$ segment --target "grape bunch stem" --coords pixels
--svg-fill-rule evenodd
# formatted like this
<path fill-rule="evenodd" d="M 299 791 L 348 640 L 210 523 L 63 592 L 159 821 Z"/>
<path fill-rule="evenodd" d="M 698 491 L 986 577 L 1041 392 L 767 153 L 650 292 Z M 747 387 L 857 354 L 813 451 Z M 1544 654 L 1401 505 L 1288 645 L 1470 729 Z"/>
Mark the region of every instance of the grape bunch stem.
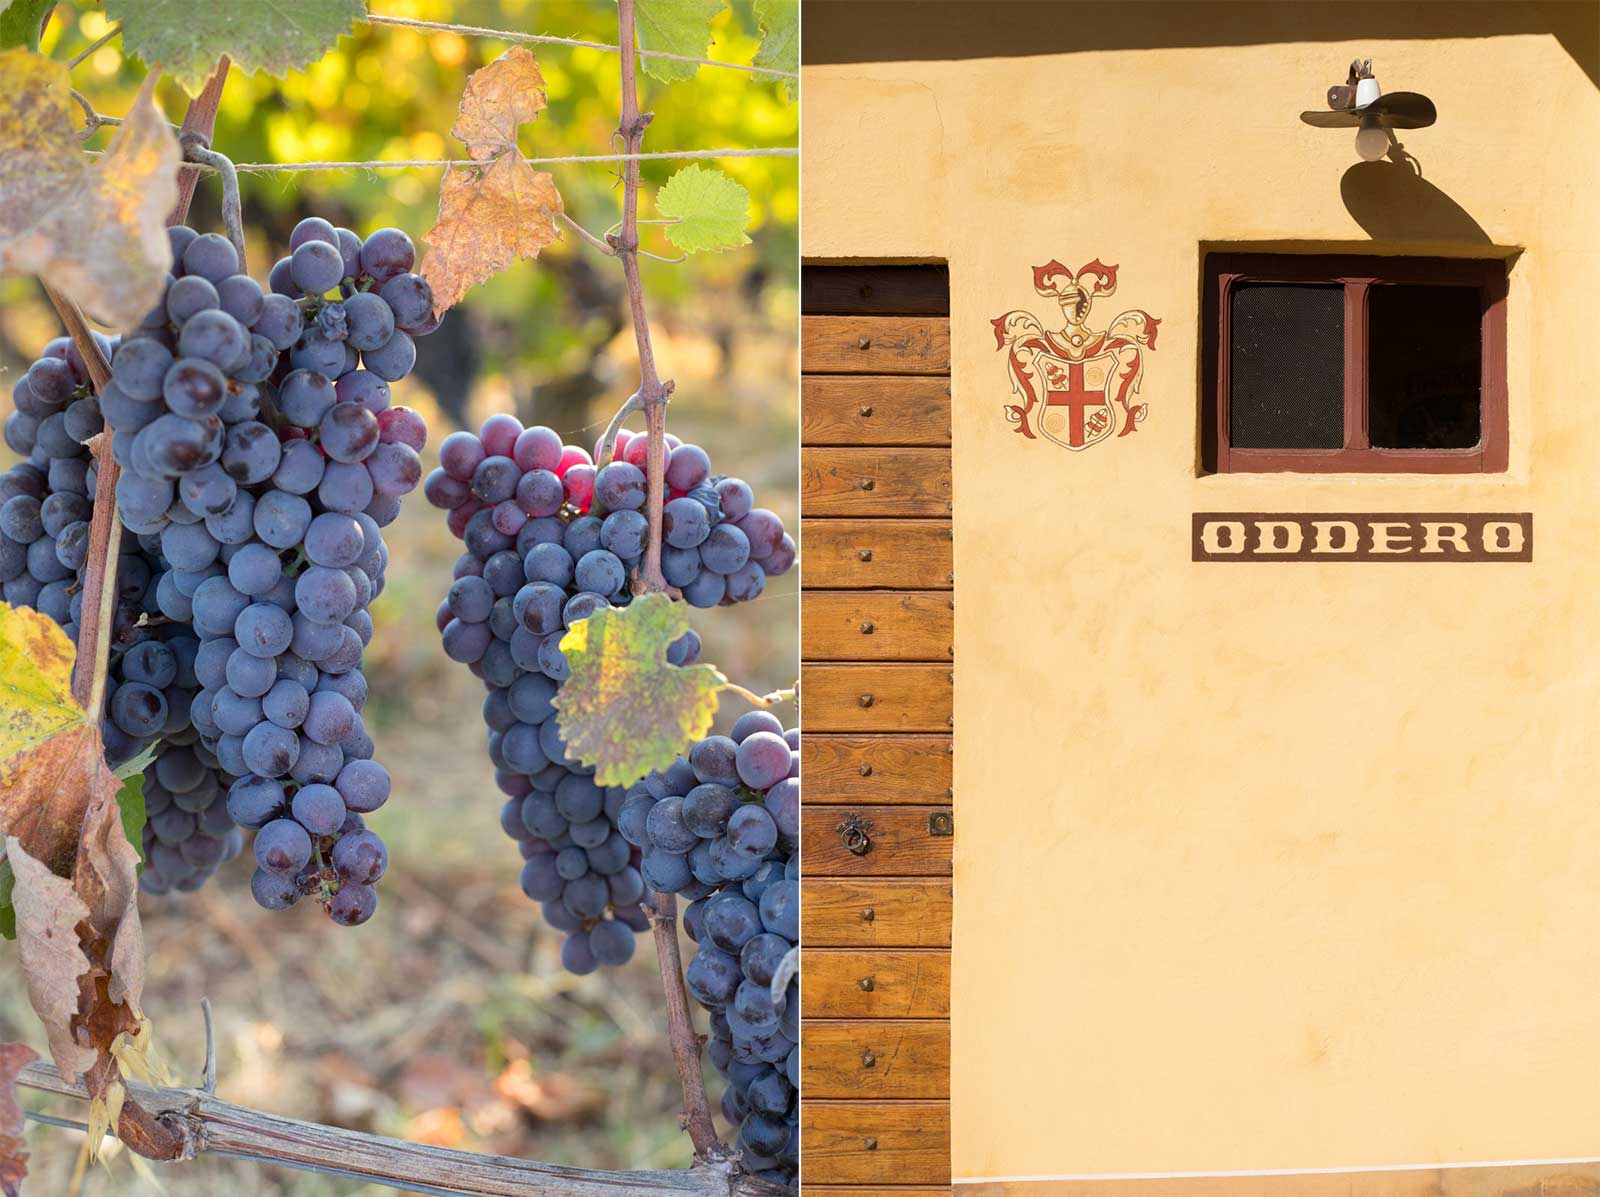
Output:
<path fill-rule="evenodd" d="M 109 651 L 121 534 L 115 499 L 115 485 L 120 470 L 110 451 L 110 437 L 102 435 L 95 448 L 97 486 L 90 526 L 88 555 L 85 564 L 83 615 L 72 684 L 73 697 L 86 712 L 88 723 L 97 727 L 101 718 L 109 664 Z M 110 368 L 78 305 L 41 279 L 42 286 L 84 360 L 97 396 L 110 380 Z"/>

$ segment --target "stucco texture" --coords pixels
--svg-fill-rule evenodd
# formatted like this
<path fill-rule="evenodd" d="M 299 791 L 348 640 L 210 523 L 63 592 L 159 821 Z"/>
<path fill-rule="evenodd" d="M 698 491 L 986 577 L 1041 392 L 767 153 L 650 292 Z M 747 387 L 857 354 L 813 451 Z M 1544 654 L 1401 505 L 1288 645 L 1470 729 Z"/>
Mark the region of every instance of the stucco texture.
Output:
<path fill-rule="evenodd" d="M 805 68 L 803 249 L 808 260 L 949 260 L 952 294 L 956 612 L 953 1164 L 955 1177 L 1327 1167 L 1588 1155 L 1600 1152 L 1600 568 L 1600 373 L 1595 316 L 1600 253 L 1600 91 L 1566 44 L 1539 30 L 1385 38 L 1383 9 L 1316 5 L 1318 39 L 1224 44 L 1235 5 L 1161 6 L 1162 44 L 1072 50 L 1071 28 L 1092 26 L 1098 8 L 1046 5 L 1039 38 L 988 57 L 872 61 L 872 47 L 895 45 L 881 4 L 846 19 L 842 6 L 807 4 L 807 38 L 855 38 L 857 60 Z M 1509 472 L 1466 476 L 1203 476 L 1198 464 L 1200 267 L 1206 245 L 1508 257 Z M 1150 413 L 1136 433 L 1077 453 L 1015 433 L 1001 411 L 1012 399 L 990 319 L 1021 307 L 1060 327 L 1054 302 L 1034 294 L 1030 269 L 1055 257 L 1073 268 L 1094 258 L 1120 267 L 1117 294 L 1096 303 L 1091 326 L 1136 307 L 1162 320 L 1142 385 Z M 1202 511 L 1532 511 L 1536 546 L 1532 564 L 1192 564 L 1190 513 Z M 1355 56 L 1371 57 L 1385 89 L 1423 91 L 1438 103 L 1438 125 L 1401 135 L 1427 187 L 1390 176 L 1348 194 L 1354 135 L 1299 123 Z"/>

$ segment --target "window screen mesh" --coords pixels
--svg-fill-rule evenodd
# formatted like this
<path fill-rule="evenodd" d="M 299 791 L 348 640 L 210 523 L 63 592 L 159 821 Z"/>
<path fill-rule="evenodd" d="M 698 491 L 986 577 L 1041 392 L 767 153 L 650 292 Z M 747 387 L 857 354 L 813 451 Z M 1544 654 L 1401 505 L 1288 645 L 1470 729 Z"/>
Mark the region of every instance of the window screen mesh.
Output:
<path fill-rule="evenodd" d="M 1231 292 L 1231 314 L 1229 439 L 1232 447 L 1285 449 L 1340 448 L 1344 443 L 1344 298 L 1342 286 L 1262 283 L 1236 285 Z"/>
<path fill-rule="evenodd" d="M 1429 285 L 1374 285 L 1369 292 L 1368 319 L 1369 366 L 1368 401 L 1370 443 L 1377 448 L 1471 448 L 1480 442 L 1482 301 L 1478 287 Z"/>

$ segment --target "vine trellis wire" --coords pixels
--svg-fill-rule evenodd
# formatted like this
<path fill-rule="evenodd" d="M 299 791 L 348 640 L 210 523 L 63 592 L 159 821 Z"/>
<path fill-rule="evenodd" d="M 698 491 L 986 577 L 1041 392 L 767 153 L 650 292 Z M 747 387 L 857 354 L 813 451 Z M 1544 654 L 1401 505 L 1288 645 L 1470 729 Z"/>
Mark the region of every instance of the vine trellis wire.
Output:
<path fill-rule="evenodd" d="M 620 54 L 620 46 L 611 43 L 369 13 L 363 19 L 367 24 L 441 32 L 522 43 L 559 45 Z M 798 147 L 779 146 L 585 155 L 524 157 L 529 166 L 667 160 L 700 160 L 763 157 L 798 157 Z M 465 169 L 484 165 L 471 158 L 452 159 L 411 159 L 285 163 L 234 163 L 236 173 L 281 174 L 408 169 Z M 657 51 L 635 50 L 638 56 L 741 71 L 770 78 L 798 80 L 797 72 Z M 85 138 L 102 127 L 118 127 L 123 119 L 96 112 L 84 96 L 74 90 L 73 96 L 85 113 Z M 120 33 L 120 24 L 107 30 L 68 63 L 74 68 Z M 216 169 L 203 163 L 187 164 L 207 173 Z M 94 156 L 100 151 L 85 151 Z"/>

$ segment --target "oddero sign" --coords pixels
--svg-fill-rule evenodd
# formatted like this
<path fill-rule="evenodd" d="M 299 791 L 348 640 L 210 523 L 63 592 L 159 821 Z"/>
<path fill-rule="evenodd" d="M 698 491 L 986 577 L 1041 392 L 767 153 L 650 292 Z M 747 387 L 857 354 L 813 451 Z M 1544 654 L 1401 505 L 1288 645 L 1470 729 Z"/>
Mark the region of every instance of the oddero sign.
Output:
<path fill-rule="evenodd" d="M 1295 561 L 1528 562 L 1532 561 L 1532 513 L 1193 513 L 1192 517 L 1192 561 Z"/>

